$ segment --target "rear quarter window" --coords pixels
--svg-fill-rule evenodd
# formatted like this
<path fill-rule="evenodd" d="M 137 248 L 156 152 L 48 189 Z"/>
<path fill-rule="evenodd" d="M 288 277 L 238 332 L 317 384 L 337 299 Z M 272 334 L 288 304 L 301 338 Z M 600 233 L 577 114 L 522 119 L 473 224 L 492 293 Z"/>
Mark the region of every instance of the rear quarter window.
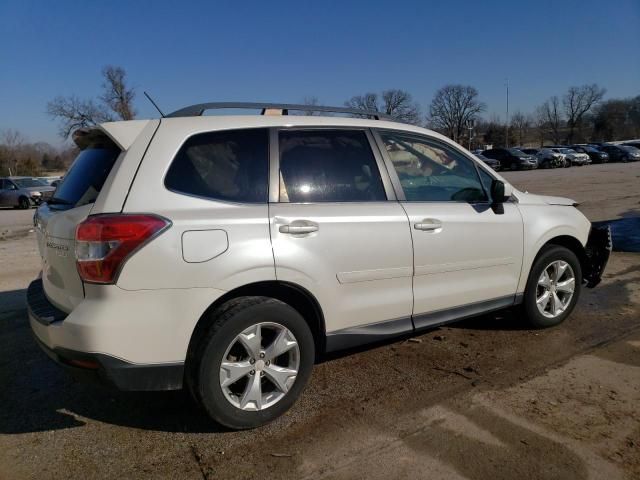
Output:
<path fill-rule="evenodd" d="M 165 187 L 172 191 L 210 199 L 244 203 L 267 203 L 268 183 L 268 129 L 245 129 L 202 133 L 192 136 L 185 141 L 173 161 L 165 178 Z"/>

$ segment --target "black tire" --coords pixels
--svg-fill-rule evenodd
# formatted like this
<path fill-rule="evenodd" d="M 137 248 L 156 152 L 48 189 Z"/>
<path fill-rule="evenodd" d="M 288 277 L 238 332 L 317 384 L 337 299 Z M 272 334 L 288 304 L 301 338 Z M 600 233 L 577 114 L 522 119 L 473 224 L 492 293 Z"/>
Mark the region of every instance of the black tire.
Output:
<path fill-rule="evenodd" d="M 18 207 L 21 209 L 29 209 L 31 206 L 31 204 L 28 198 L 23 196 L 19 198 L 19 203 Z"/>
<path fill-rule="evenodd" d="M 284 414 L 295 402 L 303 390 L 311 375 L 315 357 L 315 343 L 309 326 L 303 317 L 292 307 L 278 300 L 265 297 L 243 297 L 229 301 L 212 313 L 210 327 L 188 360 L 187 369 L 187 380 L 191 392 L 197 401 L 214 421 L 229 428 L 239 430 L 259 427 L 272 421 Z M 299 347 L 299 366 L 295 381 L 285 395 L 275 404 L 262 410 L 252 411 L 243 410 L 231 403 L 225 395 L 219 381 L 221 364 L 226 351 L 238 334 L 255 324 L 263 322 L 272 322 L 284 326 L 294 335 Z"/>
<path fill-rule="evenodd" d="M 529 325 L 535 328 L 546 328 L 558 325 L 564 321 L 572 312 L 579 298 L 581 292 L 582 276 L 581 265 L 576 255 L 570 250 L 564 247 L 555 245 L 548 245 L 542 249 L 535 261 L 530 272 L 524 296 L 522 308 L 525 319 Z M 538 280 L 546 267 L 556 260 L 562 260 L 568 263 L 573 270 L 575 279 L 575 284 L 573 296 L 564 312 L 554 318 L 550 318 L 543 315 L 538 309 L 536 302 L 536 297 L 538 289 Z"/>

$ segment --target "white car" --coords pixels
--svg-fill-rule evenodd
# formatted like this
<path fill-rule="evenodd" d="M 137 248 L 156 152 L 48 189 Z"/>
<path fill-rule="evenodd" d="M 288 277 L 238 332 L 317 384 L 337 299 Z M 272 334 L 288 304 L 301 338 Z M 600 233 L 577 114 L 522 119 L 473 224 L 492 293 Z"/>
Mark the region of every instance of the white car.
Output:
<path fill-rule="evenodd" d="M 282 415 L 295 401 L 309 379 L 314 362 L 329 352 L 427 329 L 452 321 L 515 305 L 533 328 L 557 325 L 573 311 L 583 285 L 598 284 L 610 251 L 610 231 L 593 227 L 568 199 L 521 193 L 459 145 L 433 131 L 388 120 L 376 112 L 313 106 L 320 110 L 358 115 L 362 118 L 283 115 L 292 109 L 309 110 L 309 106 L 251 104 L 270 114 L 250 116 L 202 116 L 203 111 L 231 104 L 200 104 L 177 111 L 165 118 L 107 123 L 74 136 L 81 152 L 50 201 L 37 210 L 35 220 L 43 274 L 28 287 L 29 322 L 40 345 L 50 356 L 74 372 L 95 376 L 124 390 L 170 390 L 187 386 L 212 419 L 233 429 L 257 427 Z"/>

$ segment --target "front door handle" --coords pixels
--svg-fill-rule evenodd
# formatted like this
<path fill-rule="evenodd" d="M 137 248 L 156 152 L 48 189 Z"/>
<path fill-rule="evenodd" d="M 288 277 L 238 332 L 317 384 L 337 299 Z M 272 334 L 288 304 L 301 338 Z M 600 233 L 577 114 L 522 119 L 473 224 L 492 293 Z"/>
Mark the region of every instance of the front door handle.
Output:
<path fill-rule="evenodd" d="M 437 232 L 441 231 L 442 227 L 442 222 L 436 219 L 427 218 L 419 222 L 414 224 L 414 228 L 417 230 L 433 232 Z"/>
<path fill-rule="evenodd" d="M 306 234 L 318 231 L 319 230 L 319 226 L 313 222 L 305 220 L 296 220 L 288 224 L 286 224 L 279 226 L 279 233 L 298 235 Z"/>

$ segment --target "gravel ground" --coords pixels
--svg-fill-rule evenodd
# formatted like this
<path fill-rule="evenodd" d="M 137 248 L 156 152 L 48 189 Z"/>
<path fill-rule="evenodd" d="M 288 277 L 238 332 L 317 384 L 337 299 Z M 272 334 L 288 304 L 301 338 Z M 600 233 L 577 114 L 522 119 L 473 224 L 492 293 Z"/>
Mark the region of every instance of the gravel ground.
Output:
<path fill-rule="evenodd" d="M 640 478 L 640 294 L 640 255 L 615 251 L 601 286 L 585 292 L 574 314 L 561 327 L 537 332 L 520 327 L 517 311 L 505 311 L 437 329 L 420 336 L 333 357 L 316 366 L 309 386 L 296 406 L 280 420 L 259 430 L 229 433 L 212 424 L 183 393 L 122 393 L 75 382 L 50 362 L 32 341 L 26 320 L 23 290 L 38 271 L 37 252 L 26 222 L 20 237 L 0 241 L 0 385 L 0 479 L 9 478 L 402 478 L 559 478 Z M 594 221 L 640 215 L 640 164 L 611 164 L 559 170 L 508 173 L 504 176 L 521 189 L 573 198 L 583 203 L 580 208 Z"/>

